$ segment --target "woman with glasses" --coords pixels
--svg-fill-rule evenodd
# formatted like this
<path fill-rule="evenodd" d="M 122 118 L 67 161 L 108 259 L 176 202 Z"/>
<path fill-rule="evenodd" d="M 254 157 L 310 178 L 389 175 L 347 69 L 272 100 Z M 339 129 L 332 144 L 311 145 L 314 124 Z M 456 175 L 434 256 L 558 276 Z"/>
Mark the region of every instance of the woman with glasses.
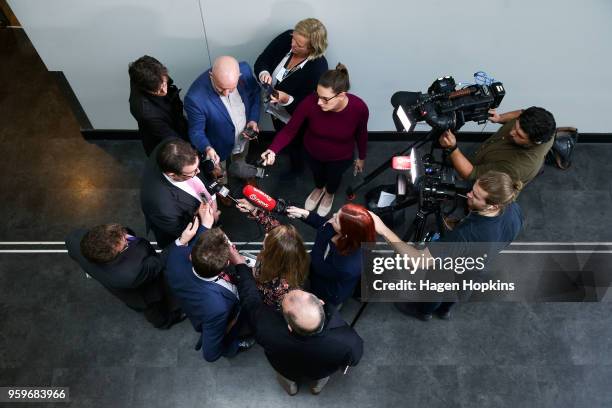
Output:
<path fill-rule="evenodd" d="M 300 208 L 290 206 L 287 210 L 289 217 L 302 219 L 305 223 L 316 229 L 317 233 L 311 253 L 310 272 L 310 291 L 328 304 L 338 306 L 345 302 L 352 294 L 361 277 L 362 267 L 362 259 L 361 243 L 375 242 L 376 236 L 374 221 L 367 209 L 362 206 L 354 204 L 346 204 L 328 220 L 310 211 Z"/>
<path fill-rule="evenodd" d="M 269 100 L 266 106 L 266 111 L 271 114 L 273 125 L 277 132 L 283 128 L 301 101 L 316 89 L 318 81 L 322 74 L 328 70 L 328 64 L 324 54 L 327 47 L 327 32 L 325 27 L 318 19 L 308 18 L 298 22 L 292 30 L 287 30 L 276 37 L 265 49 L 257 59 L 254 66 L 255 73 L 261 84 L 269 90 L 274 87 L 275 92 L 269 95 Z M 291 171 L 293 175 L 301 171 L 303 166 L 301 137 L 297 136 L 288 147 L 291 161 Z"/>
<path fill-rule="evenodd" d="M 303 100 L 297 108 L 288 124 L 277 134 L 269 148 L 261 156 L 265 165 L 272 165 L 275 161 L 276 154 L 286 147 L 302 128 L 304 129 L 304 148 L 313 173 L 315 188 L 306 199 L 305 210 L 314 211 L 318 205 L 317 215 L 324 217 L 329 213 L 333 205 L 334 195 L 340 184 L 344 173 L 354 162 L 355 173 L 363 171 L 367 145 L 367 127 L 369 112 L 366 103 L 354 94 L 348 93 L 350 87 L 348 71 L 344 65 L 338 64 L 336 69 L 327 71 L 319 80 L 316 92 Z M 355 146 L 357 146 L 358 158 L 353 160 Z"/>

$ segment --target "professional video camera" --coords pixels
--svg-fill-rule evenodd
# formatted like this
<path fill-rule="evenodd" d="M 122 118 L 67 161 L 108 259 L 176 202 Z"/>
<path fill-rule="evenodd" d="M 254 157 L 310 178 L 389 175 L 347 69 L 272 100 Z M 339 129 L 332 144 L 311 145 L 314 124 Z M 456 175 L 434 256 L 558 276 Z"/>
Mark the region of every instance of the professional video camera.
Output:
<path fill-rule="evenodd" d="M 494 82 L 489 85 L 483 84 L 473 84 L 457 90 L 455 80 L 450 76 L 436 79 L 429 88 L 427 94 L 401 91 L 394 94 L 391 98 L 391 102 L 394 107 L 393 118 L 397 130 L 411 132 L 418 121 L 424 121 L 434 129 L 444 131 L 449 129 L 457 130 L 469 121 L 474 121 L 480 124 L 485 123 L 488 118 L 488 110 L 498 107 L 505 95 L 505 90 L 501 82 Z"/>
<path fill-rule="evenodd" d="M 498 107 L 505 94 L 505 90 L 501 82 L 471 85 L 456 90 L 456 83 L 451 76 L 436 79 L 425 94 L 418 92 L 396 92 L 391 99 L 394 123 L 398 131 L 413 132 L 417 122 L 424 121 L 431 126 L 432 130 L 418 139 L 403 151 L 395 154 L 383 164 L 366 176 L 361 184 L 354 188 L 349 187 L 347 194 L 350 198 L 359 189 L 370 182 L 390 166 L 398 173 L 395 185 L 378 186 L 365 194 L 368 208 L 384 216 L 418 203 L 417 217 L 406 235 L 418 242 L 424 238 L 424 227 L 429 214 L 435 214 L 439 226 L 442 219 L 442 204 L 453 201 L 451 212 L 456 208 L 458 192 L 453 168 L 446 165 L 444 152 L 438 160 L 434 148 L 439 148 L 438 138 L 446 130 L 459 130 L 468 120 L 483 124 L 487 119 L 489 110 Z M 416 150 L 427 142 L 431 142 L 430 152 L 418 158 Z M 393 197 L 393 201 L 384 207 L 380 206 L 383 192 L 389 197 Z M 387 222 L 393 223 L 393 219 L 387 217 Z M 404 155 L 410 151 L 409 157 Z"/>

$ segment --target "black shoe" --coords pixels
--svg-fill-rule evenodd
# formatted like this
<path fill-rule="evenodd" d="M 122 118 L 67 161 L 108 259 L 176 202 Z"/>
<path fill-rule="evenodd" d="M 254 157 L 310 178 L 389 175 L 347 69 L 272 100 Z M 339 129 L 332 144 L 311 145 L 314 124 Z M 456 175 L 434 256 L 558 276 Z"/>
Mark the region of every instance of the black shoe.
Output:
<path fill-rule="evenodd" d="M 166 330 L 169 329 L 173 326 L 184 321 L 187 317 L 187 315 L 183 312 L 180 310 L 178 310 L 173 312 L 169 319 L 167 323 L 160 327 L 158 328 Z"/>
<path fill-rule="evenodd" d="M 442 311 L 437 311 L 436 314 L 440 319 L 445 320 L 450 320 L 451 318 L 451 311 L 449 308 L 448 310 Z"/>
<path fill-rule="evenodd" d="M 433 314 L 429 313 L 425 313 L 417 312 L 417 313 L 416 317 L 422 321 L 426 322 L 431 320 L 433 318 Z"/>

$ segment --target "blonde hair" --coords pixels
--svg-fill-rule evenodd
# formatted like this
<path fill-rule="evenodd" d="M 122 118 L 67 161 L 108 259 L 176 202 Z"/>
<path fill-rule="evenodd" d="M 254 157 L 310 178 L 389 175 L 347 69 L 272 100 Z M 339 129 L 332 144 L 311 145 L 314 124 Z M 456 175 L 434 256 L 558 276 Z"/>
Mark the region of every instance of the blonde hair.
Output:
<path fill-rule="evenodd" d="M 520 181 L 514 181 L 508 174 L 496 171 L 488 171 L 480 177 L 479 177 L 477 181 L 480 187 L 486 192 L 487 192 L 486 203 L 492 205 L 498 205 L 502 209 L 512 202 L 515 201 L 523 187 L 523 183 Z"/>
<path fill-rule="evenodd" d="M 314 18 L 308 18 L 300 21 L 294 26 L 294 32 L 308 39 L 309 41 L 309 47 L 311 51 L 307 59 L 315 59 L 323 56 L 328 46 L 327 37 L 327 31 L 322 22 Z"/>

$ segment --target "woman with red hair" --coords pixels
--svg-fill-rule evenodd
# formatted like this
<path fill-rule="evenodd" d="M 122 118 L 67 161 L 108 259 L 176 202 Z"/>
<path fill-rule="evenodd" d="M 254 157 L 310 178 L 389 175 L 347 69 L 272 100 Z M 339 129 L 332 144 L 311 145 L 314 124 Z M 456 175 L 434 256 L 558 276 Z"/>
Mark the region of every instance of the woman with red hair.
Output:
<path fill-rule="evenodd" d="M 301 208 L 291 207 L 287 209 L 288 215 L 293 218 L 300 218 L 309 225 L 317 229 L 317 233 L 311 253 L 310 274 L 311 292 L 327 303 L 340 306 L 346 299 L 350 297 L 361 276 L 362 267 L 361 252 L 361 244 L 365 242 L 375 242 L 376 236 L 373 219 L 367 210 L 362 206 L 354 204 L 346 204 L 328 220 L 315 213 Z"/>

